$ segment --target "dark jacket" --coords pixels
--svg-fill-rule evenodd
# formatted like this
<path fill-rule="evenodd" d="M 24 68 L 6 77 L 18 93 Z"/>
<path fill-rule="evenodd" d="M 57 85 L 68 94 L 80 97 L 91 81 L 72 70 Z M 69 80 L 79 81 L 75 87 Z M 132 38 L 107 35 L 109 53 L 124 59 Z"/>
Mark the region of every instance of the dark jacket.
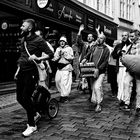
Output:
<path fill-rule="evenodd" d="M 76 40 L 78 47 L 79 50 L 78 51 L 80 54 L 80 63 L 82 61 L 84 57 L 88 52 L 88 50 L 95 44 L 94 40 L 90 45 L 89 47 L 89 43 L 82 40 L 82 35 L 77 35 L 77 40 Z"/>
<path fill-rule="evenodd" d="M 108 48 L 105 44 L 99 45 L 95 44 L 97 45 L 95 45 L 90 49 L 85 57 L 85 59 L 89 60 L 89 62 L 94 62 L 96 67 L 99 69 L 99 74 L 105 73 L 107 68 L 109 58 L 110 52 Z"/>
<path fill-rule="evenodd" d="M 128 39 L 126 42 L 123 42 L 117 45 L 116 46 L 113 51 L 112 53 L 112 57 L 117 60 L 116 62 L 116 66 L 117 68 L 116 67 L 118 73 L 119 68 L 119 59 L 122 55 L 122 50 L 125 45 L 129 46 L 131 43 Z"/>
<path fill-rule="evenodd" d="M 22 39 L 20 51 L 21 54 L 17 62 L 20 67 L 21 71 L 25 71 L 32 70 L 36 68 L 36 66 L 33 61 L 29 61 L 28 57 L 29 59 L 29 57 L 25 49 L 24 42 L 25 40 L 27 44 L 27 46 L 26 46 L 30 54 L 30 55 L 34 54 L 38 57 L 39 57 L 43 54 L 41 53 L 44 52 L 51 58 L 53 57 L 53 53 L 48 46 L 44 39 L 34 34 L 34 35 L 31 36 L 23 40 Z"/>

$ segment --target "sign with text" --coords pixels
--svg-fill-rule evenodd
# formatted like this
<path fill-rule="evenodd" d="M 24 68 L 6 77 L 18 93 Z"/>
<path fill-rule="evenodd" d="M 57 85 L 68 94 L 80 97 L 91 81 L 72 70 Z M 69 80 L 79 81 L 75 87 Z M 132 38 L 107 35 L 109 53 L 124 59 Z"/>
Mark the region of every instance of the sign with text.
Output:
<path fill-rule="evenodd" d="M 95 18 L 89 17 L 88 15 L 87 20 L 87 29 L 93 31 L 95 30 Z"/>
<path fill-rule="evenodd" d="M 56 10 L 55 5 L 55 1 L 51 0 L 49 0 L 47 4 L 44 8 L 40 8 L 39 11 L 40 13 L 44 13 L 52 17 L 55 17 L 55 8 Z"/>
<path fill-rule="evenodd" d="M 112 36 L 113 34 L 113 26 L 111 24 L 107 24 L 106 22 L 97 21 L 97 23 L 96 27 L 98 27 L 99 24 L 100 28 L 100 33 L 101 31 L 105 33 L 103 34 L 106 34 L 108 36 Z"/>
<path fill-rule="evenodd" d="M 47 5 L 49 1 L 47 0 L 37 0 L 37 4 L 39 8 L 44 8 L 46 5 L 47 7 Z"/>
<path fill-rule="evenodd" d="M 78 12 L 73 9 L 71 9 L 71 8 L 64 5 L 60 3 L 59 2 L 57 14 L 57 18 L 63 21 L 71 23 L 79 26 L 83 21 L 83 15 L 82 14 Z"/>
<path fill-rule="evenodd" d="M 111 35 L 112 34 L 112 30 L 111 27 L 104 25 L 104 33 Z"/>
<path fill-rule="evenodd" d="M 18 30 L 19 30 L 21 25 L 20 24 L 19 20 L 15 18 L 10 18 L 6 17 L 2 19 L 1 18 L 0 26 L 0 30 L 5 31 Z"/>

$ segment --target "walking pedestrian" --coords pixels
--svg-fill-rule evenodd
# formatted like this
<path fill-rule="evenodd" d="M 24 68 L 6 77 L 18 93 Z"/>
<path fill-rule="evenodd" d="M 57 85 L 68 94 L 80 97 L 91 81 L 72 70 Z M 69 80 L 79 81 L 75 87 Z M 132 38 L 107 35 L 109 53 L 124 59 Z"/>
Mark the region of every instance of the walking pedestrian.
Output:
<path fill-rule="evenodd" d="M 124 109 L 127 111 L 129 111 L 131 107 L 130 105 L 130 101 L 133 91 L 132 93 L 133 81 L 135 78 L 136 86 L 136 94 L 137 92 L 136 99 L 136 114 L 140 114 L 140 77 L 138 75 L 131 71 L 130 72 L 128 67 L 126 72 L 127 74 L 125 76 L 124 87 L 124 91 L 125 101 L 124 99 L 125 104 Z M 132 30 L 131 32 L 130 30 L 130 39 L 132 43 L 131 48 L 127 54 L 131 54 L 130 55 L 131 58 L 131 55 L 135 55 L 139 56 L 140 54 L 140 31 L 136 30 Z M 136 65 L 135 63 L 134 66 Z M 125 57 L 125 54 L 124 55 Z"/>
<path fill-rule="evenodd" d="M 79 55 L 79 62 L 81 62 L 87 53 L 92 47 L 95 43 L 94 39 L 93 34 L 89 33 L 91 34 L 88 34 L 87 38 L 87 42 L 85 41 L 83 41 L 81 33 L 85 28 L 83 24 L 81 26 L 80 24 L 79 30 L 77 36 L 77 43 L 79 50 L 80 54 Z M 83 91 L 85 87 L 86 88 L 88 88 L 84 85 L 87 85 L 87 83 L 83 82 L 86 81 L 87 81 L 88 82 L 88 86 L 90 96 L 88 100 L 90 101 L 92 95 L 92 91 L 90 86 L 90 82 L 89 78 L 86 78 L 88 80 L 84 80 L 86 79 L 84 78 L 82 78 L 81 81 L 82 81 L 82 85 L 80 85 L 84 88 L 82 89 Z"/>
<path fill-rule="evenodd" d="M 127 53 L 125 52 L 129 51 L 130 47 L 131 47 L 131 43 L 129 39 L 129 33 L 127 32 L 123 32 L 122 36 L 122 40 L 121 40 L 122 42 L 115 47 L 113 52 L 112 53 L 113 58 L 117 60 L 116 64 L 117 72 L 117 76 L 118 90 L 117 97 L 119 101 L 119 104 L 120 108 L 123 108 L 125 104 L 124 88 L 124 84 L 125 80 L 124 80 L 126 73 L 126 67 L 122 64 L 120 60 L 122 56 L 122 53 Z"/>
<path fill-rule="evenodd" d="M 26 130 L 21 134 L 24 136 L 29 136 L 33 133 L 37 131 L 37 127 L 35 121 L 41 116 L 37 113 L 31 98 L 32 94 L 35 89 L 35 85 L 37 84 L 38 80 L 38 71 L 36 65 L 33 61 L 36 61 L 37 63 L 43 60 L 52 58 L 53 57 L 53 53 L 52 52 L 49 48 L 44 39 L 43 39 L 35 34 L 35 20 L 31 19 L 25 19 L 22 24 L 21 29 L 22 42 L 21 43 L 21 54 L 17 62 L 17 65 L 18 67 L 14 77 L 16 80 L 16 92 L 17 100 L 26 111 L 28 120 L 27 126 Z M 43 56 L 41 56 L 43 51 L 46 54 Z M 30 57 L 29 54 L 27 53 L 30 53 Z"/>
<path fill-rule="evenodd" d="M 84 59 L 83 58 L 82 63 L 85 63 L 86 61 L 90 62 L 94 62 L 94 63 L 96 67 L 95 75 L 97 75 L 97 78 L 92 77 L 88 78 L 90 79 L 90 85 L 92 89 L 92 93 L 91 102 L 95 104 L 96 105 L 95 112 L 100 112 L 102 111 L 101 104 L 101 103 L 103 99 L 103 91 L 102 86 L 105 75 L 106 70 L 107 68 L 110 52 L 108 48 L 105 44 L 105 40 L 106 38 L 104 34 L 100 34 L 97 39 L 96 44 L 92 46 L 92 47 L 88 52 Z"/>
<path fill-rule="evenodd" d="M 51 60 L 56 61 L 58 61 L 57 70 L 55 77 L 56 86 L 61 95 L 60 98 L 60 102 L 63 102 L 61 103 L 68 101 L 69 95 L 71 91 L 72 79 L 72 71 L 73 69 L 71 64 L 74 57 L 73 50 L 68 44 L 67 39 L 65 36 L 61 36 L 59 41 L 59 45 L 60 45 L 56 50 L 54 54 L 54 58 Z"/>
<path fill-rule="evenodd" d="M 50 82 L 52 82 L 48 80 L 52 80 L 50 78 L 50 73 L 51 75 L 52 71 L 50 64 L 50 60 L 45 60 L 44 62 L 46 66 L 45 70 L 46 68 L 47 78 L 45 79 L 46 87 L 49 88 L 50 86 Z M 43 37 L 43 32 L 41 30 L 37 30 L 36 29 L 35 34 L 41 37 L 42 39 Z M 54 49 L 48 41 L 46 41 L 47 44 L 50 50 L 54 53 Z M 43 51 L 42 56 L 46 54 L 44 53 Z"/>
<path fill-rule="evenodd" d="M 121 43 L 120 40 L 115 40 L 113 43 L 113 47 L 111 47 L 110 52 L 110 56 L 108 65 L 107 72 L 108 83 L 110 83 L 112 93 L 112 97 L 116 97 L 117 95 L 118 90 L 117 77 L 117 76 L 116 61 L 117 60 L 112 57 L 112 53 L 117 44 Z"/>
<path fill-rule="evenodd" d="M 48 79 L 49 83 L 48 85 L 50 89 L 54 84 L 54 79 L 57 69 L 57 62 L 50 60 L 48 61 L 51 63 L 49 63 L 52 71 L 53 72 L 49 73 L 49 81 Z M 53 38 L 48 41 L 51 45 L 53 48 L 55 53 L 57 46 L 58 48 L 58 42 L 57 44 L 58 40 L 55 36 L 53 36 L 51 37 Z"/>

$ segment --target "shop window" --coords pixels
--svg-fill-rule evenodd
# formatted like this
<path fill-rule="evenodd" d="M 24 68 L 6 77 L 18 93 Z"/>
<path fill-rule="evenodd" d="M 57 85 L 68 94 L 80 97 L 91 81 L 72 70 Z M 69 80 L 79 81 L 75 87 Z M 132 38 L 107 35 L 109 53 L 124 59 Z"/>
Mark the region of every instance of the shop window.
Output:
<path fill-rule="evenodd" d="M 17 32 L 1 32 L 0 35 L 0 39 L 1 37 L 0 42 L 0 48 L 1 52 L 18 52 L 19 51 L 18 48 L 18 43 L 19 33 Z"/>
<path fill-rule="evenodd" d="M 2 20 L 1 24 L 0 33 L 0 52 L 18 52 L 18 46 L 17 44 L 20 33 L 18 32 L 20 32 L 19 27 L 20 26 L 19 23 L 14 22 L 18 20 L 16 19 L 7 20 L 8 18 L 6 19 L 0 19 Z"/>

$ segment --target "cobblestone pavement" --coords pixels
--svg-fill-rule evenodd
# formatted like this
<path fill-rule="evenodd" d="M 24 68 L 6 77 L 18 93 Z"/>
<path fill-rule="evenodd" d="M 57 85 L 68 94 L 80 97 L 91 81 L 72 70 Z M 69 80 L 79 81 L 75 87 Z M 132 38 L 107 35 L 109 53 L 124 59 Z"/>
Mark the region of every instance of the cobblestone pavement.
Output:
<path fill-rule="evenodd" d="M 117 99 L 110 96 L 111 94 L 109 85 L 105 83 L 104 88 L 104 100 L 102 104 L 103 110 L 101 113 L 95 113 L 93 104 L 88 102 L 87 100 L 89 96 L 88 94 L 85 94 L 74 89 L 70 97 L 70 101 L 66 103 L 61 103 L 59 108 L 59 112 L 56 118 L 50 120 L 46 117 L 41 118 L 41 119 L 38 123 L 38 132 L 27 138 L 23 138 L 20 133 L 25 130 L 26 124 L 26 116 L 25 112 L 21 107 L 21 106 L 17 104 L 13 106 L 1 109 L 0 110 L 0 140 L 20 140 L 24 139 L 31 140 L 140 140 L 140 118 L 134 115 L 134 109 L 130 112 L 124 112 L 121 110 L 119 110 L 118 103 Z"/>

